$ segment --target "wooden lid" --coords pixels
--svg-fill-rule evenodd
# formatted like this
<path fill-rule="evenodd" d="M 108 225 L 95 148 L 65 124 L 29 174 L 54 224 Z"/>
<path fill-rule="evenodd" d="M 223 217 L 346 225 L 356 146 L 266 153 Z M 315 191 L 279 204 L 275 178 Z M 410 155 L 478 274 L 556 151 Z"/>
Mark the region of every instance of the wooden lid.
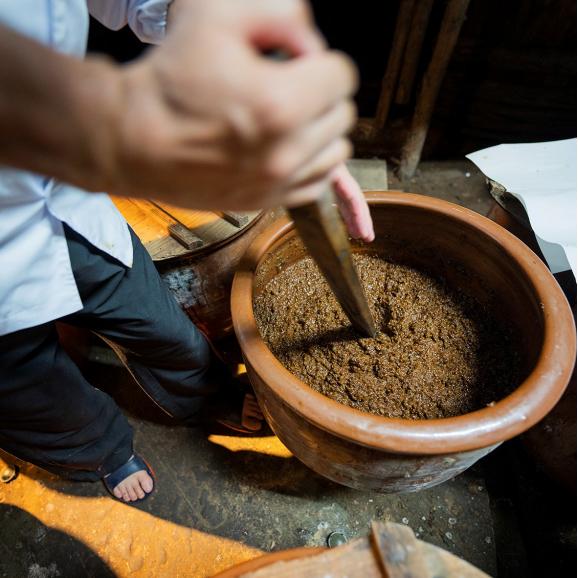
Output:
<path fill-rule="evenodd" d="M 211 250 L 233 239 L 254 223 L 261 213 L 257 211 L 241 213 L 235 212 L 212 212 L 187 210 L 153 200 L 111 196 L 111 199 L 140 239 L 154 261 L 164 261 L 170 259 L 199 254 Z"/>

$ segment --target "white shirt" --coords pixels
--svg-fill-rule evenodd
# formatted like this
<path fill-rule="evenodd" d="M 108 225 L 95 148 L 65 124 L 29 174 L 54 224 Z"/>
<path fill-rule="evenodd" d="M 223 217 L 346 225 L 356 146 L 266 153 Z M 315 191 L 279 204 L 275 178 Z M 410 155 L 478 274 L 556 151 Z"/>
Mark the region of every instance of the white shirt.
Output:
<path fill-rule="evenodd" d="M 66 223 L 96 247 L 110 255 L 128 267 L 132 265 L 132 245 L 126 222 L 105 193 L 87 193 L 76 187 L 36 174 L 0 166 L 0 335 L 45 323 L 80 310 L 83 306 L 74 280 L 62 223 Z M 169 0 L 0 0 L 0 22 L 35 40 L 63 53 L 81 58 L 85 55 L 88 31 L 88 11 L 108 28 L 118 29 L 128 24 L 141 40 L 157 44 L 164 37 Z"/>

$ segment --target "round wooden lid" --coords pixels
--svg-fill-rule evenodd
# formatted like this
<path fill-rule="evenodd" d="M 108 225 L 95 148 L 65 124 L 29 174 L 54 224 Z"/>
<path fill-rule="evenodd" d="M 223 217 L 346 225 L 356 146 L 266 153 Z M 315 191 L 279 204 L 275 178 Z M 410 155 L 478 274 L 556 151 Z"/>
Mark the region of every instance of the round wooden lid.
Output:
<path fill-rule="evenodd" d="M 154 261 L 161 261 L 204 253 L 215 249 L 233 239 L 253 224 L 260 215 L 261 211 L 245 212 L 211 212 L 181 209 L 162 202 L 152 200 L 110 196 L 114 203 L 138 236 Z"/>

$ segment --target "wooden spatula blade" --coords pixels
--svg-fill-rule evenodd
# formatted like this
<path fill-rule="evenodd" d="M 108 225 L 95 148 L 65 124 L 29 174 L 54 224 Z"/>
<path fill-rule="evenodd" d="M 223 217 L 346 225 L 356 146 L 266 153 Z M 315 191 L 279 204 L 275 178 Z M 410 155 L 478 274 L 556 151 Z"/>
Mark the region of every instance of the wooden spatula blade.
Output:
<path fill-rule="evenodd" d="M 350 244 L 344 224 L 335 205 L 332 191 L 328 190 L 317 202 L 288 209 L 288 213 L 293 220 L 300 237 L 326 279 L 341 306 L 355 328 L 362 334 L 374 337 L 377 332 L 360 279 L 354 266 Z"/>

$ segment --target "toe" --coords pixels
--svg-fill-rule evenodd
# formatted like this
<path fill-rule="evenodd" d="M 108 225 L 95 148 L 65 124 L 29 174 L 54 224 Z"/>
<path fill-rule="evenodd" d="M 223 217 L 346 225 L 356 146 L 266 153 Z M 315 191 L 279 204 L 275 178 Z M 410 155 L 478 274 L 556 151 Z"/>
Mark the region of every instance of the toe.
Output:
<path fill-rule="evenodd" d="M 119 499 L 121 499 L 123 498 L 123 494 L 121 488 L 120 490 L 119 486 L 116 486 L 113 491 L 114 496 Z"/>
<path fill-rule="evenodd" d="M 154 486 L 152 478 L 147 474 L 145 478 L 141 481 L 141 486 L 144 491 L 144 492 L 149 493 L 153 490 L 153 486 Z"/>
<path fill-rule="evenodd" d="M 138 497 L 132 484 L 129 484 L 127 488 L 127 492 L 131 501 L 135 501 L 139 498 Z"/>

